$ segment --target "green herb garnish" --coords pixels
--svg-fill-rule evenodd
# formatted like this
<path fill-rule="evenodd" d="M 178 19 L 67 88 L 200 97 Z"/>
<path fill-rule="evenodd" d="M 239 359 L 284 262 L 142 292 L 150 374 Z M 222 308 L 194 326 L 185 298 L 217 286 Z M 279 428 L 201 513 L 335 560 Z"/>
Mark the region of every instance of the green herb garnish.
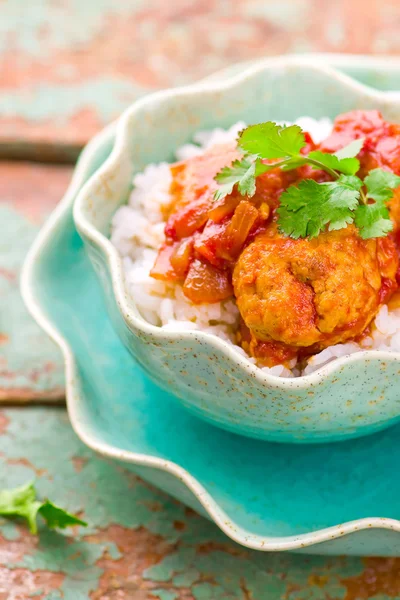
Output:
<path fill-rule="evenodd" d="M 85 526 L 88 524 L 76 516 L 59 507 L 48 500 L 42 501 L 37 500 L 36 495 L 36 491 L 32 482 L 31 482 L 20 487 L 9 490 L 0 491 L 0 516 L 9 517 L 21 517 L 27 519 L 31 533 L 37 533 L 37 515 L 40 514 L 45 520 L 49 528 L 63 528 L 74 525 L 80 525 Z"/>
<path fill-rule="evenodd" d="M 303 179 L 298 186 L 290 186 L 281 196 L 281 204 L 278 210 L 279 219 L 278 221 L 281 231 L 287 235 L 296 239 L 310 237 L 315 237 L 329 224 L 329 230 L 336 230 L 344 228 L 354 221 L 354 212 L 359 204 L 358 198 L 359 192 L 354 186 L 353 177 L 342 175 L 334 182 L 319 184 L 314 179 Z"/>
<path fill-rule="evenodd" d="M 319 183 L 312 179 L 304 179 L 297 185 L 290 186 L 282 193 L 278 210 L 278 226 L 281 232 L 296 239 L 317 236 L 328 227 L 329 231 L 341 229 L 352 223 L 358 228 L 360 236 L 364 239 L 386 236 L 393 228 L 387 204 L 393 195 L 393 190 L 400 185 L 400 177 L 381 169 L 375 169 L 368 174 L 363 181 L 356 175 L 361 165 L 356 157 L 363 146 L 364 139 L 357 139 L 344 148 L 333 154 L 316 151 L 311 152 L 307 155 L 300 154 L 306 143 L 304 133 L 298 125 L 282 126 L 272 122 L 267 122 L 245 128 L 238 136 L 238 148 L 244 154 L 240 160 L 235 160 L 231 166 L 225 167 L 216 175 L 215 179 L 219 185 L 214 197 L 219 200 L 232 193 L 235 187 L 242 196 L 253 197 L 256 191 L 256 178 L 263 173 L 278 167 L 284 170 L 290 170 L 306 165 L 323 170 L 331 176 L 334 181 Z M 262 160 L 274 161 L 266 164 Z"/>
<path fill-rule="evenodd" d="M 236 184 L 241 195 L 250 197 L 254 195 L 256 190 L 256 177 L 262 173 L 268 171 L 268 166 L 264 164 L 259 160 L 250 156 L 246 156 L 239 160 L 234 161 L 230 167 L 224 167 L 217 175 L 218 179 L 217 181 L 221 184 L 219 188 L 215 193 L 215 199 L 217 200 L 231 194 Z"/>

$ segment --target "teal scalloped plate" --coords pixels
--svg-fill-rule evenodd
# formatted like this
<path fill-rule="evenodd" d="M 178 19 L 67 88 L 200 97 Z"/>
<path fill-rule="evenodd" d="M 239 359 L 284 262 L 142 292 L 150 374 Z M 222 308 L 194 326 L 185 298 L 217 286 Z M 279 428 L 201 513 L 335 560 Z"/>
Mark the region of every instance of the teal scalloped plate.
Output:
<path fill-rule="evenodd" d="M 110 324 L 100 289 L 72 220 L 72 206 L 79 190 L 110 153 L 114 138 L 114 126 L 110 126 L 90 143 L 81 157 L 69 190 L 41 232 L 27 258 L 22 281 L 23 296 L 33 316 L 61 347 L 65 356 L 68 411 L 75 431 L 86 444 L 101 454 L 128 463 L 133 471 L 214 521 L 229 536 L 242 545 L 261 550 L 290 550 L 319 554 L 400 555 L 400 479 L 397 474 L 400 461 L 400 426 L 369 437 L 337 444 L 295 446 L 274 444 L 244 438 L 213 427 L 188 414 L 174 399 L 151 383 L 139 366 L 135 365 Z M 361 74 L 371 85 L 375 73 L 381 88 L 386 74 L 391 87 L 400 87 L 400 62 L 354 57 L 347 57 L 344 68 L 353 74 L 362 62 Z M 343 69 L 343 58 L 328 56 L 329 63 Z"/>

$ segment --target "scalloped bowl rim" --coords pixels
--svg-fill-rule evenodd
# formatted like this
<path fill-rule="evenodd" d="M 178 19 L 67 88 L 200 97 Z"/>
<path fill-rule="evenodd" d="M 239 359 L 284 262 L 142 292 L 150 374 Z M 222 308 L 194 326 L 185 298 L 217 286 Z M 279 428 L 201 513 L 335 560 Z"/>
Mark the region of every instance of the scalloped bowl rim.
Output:
<path fill-rule="evenodd" d="M 156 92 L 134 102 L 121 116 L 117 123 L 115 145 L 109 157 L 82 188 L 74 204 L 74 218 L 78 231 L 82 232 L 104 252 L 111 275 L 113 292 L 122 317 L 128 326 L 133 326 L 151 335 L 160 341 L 181 340 L 194 340 L 206 343 L 212 348 L 220 350 L 235 366 L 240 368 L 249 376 L 274 389 L 305 389 L 318 385 L 345 365 L 357 362 L 377 360 L 400 362 L 400 352 L 393 352 L 378 350 L 365 350 L 337 358 L 308 375 L 291 378 L 283 378 L 263 372 L 260 368 L 252 364 L 231 345 L 214 334 L 195 330 L 183 331 L 165 330 L 148 322 L 140 315 L 133 298 L 128 295 L 126 291 L 121 257 L 109 239 L 97 230 L 85 216 L 82 207 L 95 188 L 98 181 L 111 175 L 126 148 L 128 123 L 137 110 L 152 103 L 156 106 L 157 102 L 176 97 L 224 90 L 244 81 L 269 66 L 296 66 L 307 67 L 325 74 L 349 87 L 357 90 L 367 96 L 388 102 L 395 99 L 400 100 L 400 95 L 395 92 L 382 92 L 360 83 L 335 69 L 306 57 L 295 57 L 289 56 L 263 60 L 221 83 L 203 81 L 188 86 Z"/>
<path fill-rule="evenodd" d="M 116 123 L 112 123 L 93 138 L 85 148 L 81 155 L 66 193 L 40 231 L 26 257 L 21 276 L 21 293 L 28 310 L 42 328 L 60 348 L 64 357 L 66 374 L 66 395 L 68 411 L 72 426 L 79 438 L 90 448 L 101 455 L 120 461 L 158 469 L 169 473 L 186 485 L 209 516 L 226 535 L 239 544 L 252 549 L 264 551 L 292 551 L 329 541 L 367 529 L 384 529 L 400 533 L 400 520 L 382 517 L 366 517 L 295 536 L 276 537 L 253 534 L 242 528 L 236 526 L 200 482 L 187 471 L 172 461 L 149 455 L 119 449 L 98 439 L 92 432 L 86 430 L 79 417 L 79 406 L 81 401 L 76 383 L 79 377 L 79 370 L 71 347 L 47 315 L 35 295 L 35 265 L 40 259 L 59 222 L 70 209 L 85 179 L 85 174 L 97 147 L 113 136 L 116 130 Z"/>

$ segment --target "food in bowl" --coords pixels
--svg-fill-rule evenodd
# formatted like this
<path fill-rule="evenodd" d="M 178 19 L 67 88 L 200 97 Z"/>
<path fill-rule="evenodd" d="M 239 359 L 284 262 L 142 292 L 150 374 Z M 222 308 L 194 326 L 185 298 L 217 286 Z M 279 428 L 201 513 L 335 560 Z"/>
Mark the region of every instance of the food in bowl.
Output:
<path fill-rule="evenodd" d="M 367 349 L 400 350 L 399 236 L 400 215 L 400 126 L 385 122 L 378 111 L 355 111 L 337 117 L 333 124 L 327 119 L 316 121 L 306 116 L 292 125 L 269 122 L 248 127 L 242 122 L 229 129 L 197 133 L 194 142 L 176 150 L 177 163 L 150 165 L 134 178 L 134 187 L 128 205 L 120 208 L 113 219 L 111 240 L 122 255 L 127 287 L 143 317 L 154 325 L 173 330 L 199 329 L 223 338 L 263 370 L 282 377 L 292 377 L 310 373 L 339 356 Z"/>

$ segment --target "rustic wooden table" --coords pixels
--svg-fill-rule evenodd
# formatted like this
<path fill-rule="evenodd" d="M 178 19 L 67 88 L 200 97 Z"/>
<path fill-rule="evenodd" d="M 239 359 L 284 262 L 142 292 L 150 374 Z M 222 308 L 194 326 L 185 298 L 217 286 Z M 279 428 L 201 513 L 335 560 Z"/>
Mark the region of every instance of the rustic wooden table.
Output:
<path fill-rule="evenodd" d="M 63 400 L 63 365 L 59 352 L 28 316 L 18 292 L 18 277 L 24 255 L 39 227 L 64 192 L 72 171 L 72 164 L 83 144 L 138 96 L 150 90 L 194 80 L 236 61 L 286 52 L 316 51 L 396 54 L 400 49 L 400 5 L 398 0 L 180 0 L 104 0 L 81 2 L 70 0 L 27 2 L 4 0 L 0 4 L 0 159 L 0 220 L 2 227 L 0 254 L 0 401 L 15 404 L 0 410 L 0 487 L 11 487 L 31 478 L 38 478 L 57 501 L 82 514 L 90 522 L 87 531 L 62 534 L 41 530 L 38 537 L 30 535 L 20 523 L 0 521 L 0 600 L 44 599 L 93 600 L 157 599 L 234 600 L 343 600 L 400 598 L 400 559 L 323 558 L 251 552 L 230 542 L 213 525 L 118 466 L 97 457 L 80 443 L 71 429 L 64 408 L 45 405 Z"/>

